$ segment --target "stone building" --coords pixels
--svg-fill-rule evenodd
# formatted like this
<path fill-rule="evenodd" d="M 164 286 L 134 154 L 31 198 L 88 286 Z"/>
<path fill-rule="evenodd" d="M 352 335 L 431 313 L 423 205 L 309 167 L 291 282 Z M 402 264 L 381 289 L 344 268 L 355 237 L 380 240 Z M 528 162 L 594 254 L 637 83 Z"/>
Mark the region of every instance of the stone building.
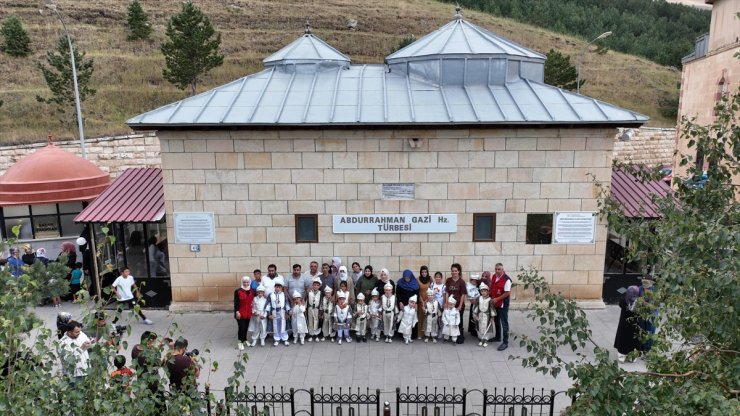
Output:
<path fill-rule="evenodd" d="M 309 28 L 295 41 L 264 60 L 265 69 L 199 95 L 148 112 L 127 121 L 134 130 L 157 130 L 160 137 L 174 310 L 229 309 L 238 277 L 274 262 L 282 274 L 287 275 L 295 262 L 307 269 L 310 260 L 327 261 L 333 256 L 390 270 L 394 279 L 406 268 L 418 270 L 421 264 L 448 274 L 452 262 L 462 263 L 464 275 L 491 269 L 499 261 L 514 275 L 519 267 L 536 266 L 554 287 L 590 306 L 603 305 L 601 299 L 607 226 L 594 215 L 598 205 L 589 173 L 606 184 L 610 181 L 613 141 L 618 127 L 640 127 L 648 117 L 542 83 L 545 57 L 464 20 L 458 13 L 451 22 L 386 58 L 386 65 L 352 65 L 350 59 L 315 36 Z"/>

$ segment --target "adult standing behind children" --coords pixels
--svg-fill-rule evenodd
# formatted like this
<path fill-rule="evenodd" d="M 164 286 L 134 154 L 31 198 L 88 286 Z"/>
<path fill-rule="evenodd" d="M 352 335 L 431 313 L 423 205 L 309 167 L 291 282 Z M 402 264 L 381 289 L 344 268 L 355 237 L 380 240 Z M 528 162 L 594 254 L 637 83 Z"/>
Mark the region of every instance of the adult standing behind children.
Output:
<path fill-rule="evenodd" d="M 396 288 L 396 284 L 390 277 L 388 269 L 382 268 L 380 272 L 378 281 L 376 287 L 379 293 L 384 293 L 386 284 L 390 284 L 392 287 L 392 293 L 395 294 Z"/>
<path fill-rule="evenodd" d="M 241 285 L 234 293 L 234 315 L 238 325 L 238 337 L 237 348 L 243 351 L 247 342 L 247 334 L 252 313 L 252 307 L 254 296 L 254 290 L 252 292 L 250 278 L 244 275 L 241 279 Z"/>
<path fill-rule="evenodd" d="M 366 300 L 371 299 L 371 294 L 373 289 L 376 288 L 378 280 L 376 276 L 373 273 L 373 269 L 371 265 L 368 265 L 364 268 L 362 277 L 358 280 L 355 286 L 356 291 L 356 295 L 363 294 Z"/>
<path fill-rule="evenodd" d="M 460 318 L 458 323 L 460 336 L 464 333 L 464 326 L 462 317 L 464 313 L 466 296 L 467 291 L 465 282 L 462 278 L 462 266 L 458 263 L 453 263 L 451 266 L 451 277 L 448 278 L 445 283 L 445 304 L 448 303 L 450 296 L 453 296 L 456 301 L 454 308 L 458 310 Z"/>
<path fill-rule="evenodd" d="M 126 307 L 128 309 L 135 308 L 136 300 L 141 296 L 138 287 L 136 286 L 134 276 L 131 275 L 129 267 L 124 267 L 121 272 L 121 275 L 112 283 L 112 293 L 117 299 L 117 309 L 119 313 Z M 153 324 L 151 320 L 147 319 L 142 310 L 138 309 L 138 314 L 142 319 L 145 324 L 149 325 Z M 118 319 L 117 315 L 113 322 L 115 324 Z M 133 296 L 135 292 L 136 297 Z"/>
<path fill-rule="evenodd" d="M 510 277 L 505 272 L 502 263 L 496 263 L 495 268 L 495 273 L 493 277 L 493 283 L 492 292 L 493 302 L 496 309 L 496 316 L 494 320 L 495 330 L 496 334 L 493 341 L 496 342 L 502 341 L 497 350 L 502 351 L 508 348 L 509 331 L 508 314 L 512 281 Z"/>
<path fill-rule="evenodd" d="M 410 298 L 416 295 L 418 300 L 419 283 L 413 273 L 410 269 L 405 269 L 402 274 L 402 278 L 398 280 L 397 285 L 396 296 L 399 307 L 399 310 L 403 310 L 404 306 L 408 305 Z"/>
<path fill-rule="evenodd" d="M 418 280 L 419 286 L 419 301 L 417 307 L 418 316 L 417 335 L 417 339 L 421 340 L 425 335 L 425 314 L 423 306 L 427 299 L 427 290 L 431 287 L 432 281 L 431 277 L 429 273 L 428 267 L 424 265 L 420 269 Z"/>

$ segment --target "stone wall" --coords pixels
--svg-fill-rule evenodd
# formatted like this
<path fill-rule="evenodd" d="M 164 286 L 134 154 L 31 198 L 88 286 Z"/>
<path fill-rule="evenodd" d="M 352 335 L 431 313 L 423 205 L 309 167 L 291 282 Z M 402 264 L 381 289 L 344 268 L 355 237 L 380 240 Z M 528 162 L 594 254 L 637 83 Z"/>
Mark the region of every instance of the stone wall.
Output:
<path fill-rule="evenodd" d="M 628 141 L 620 141 L 619 138 L 625 130 L 620 128 L 617 134 L 614 146 L 614 159 L 627 163 L 654 166 L 671 166 L 673 163 L 673 156 L 675 148 L 676 138 L 676 128 L 662 128 L 644 127 L 639 129 L 631 129 L 633 132 L 632 138 Z"/>
<path fill-rule="evenodd" d="M 124 170 L 133 167 L 159 167 L 161 164 L 159 140 L 153 132 L 143 134 L 134 134 L 119 136 L 95 138 L 86 139 L 86 148 L 87 158 L 102 170 L 111 174 L 112 179 L 116 177 Z M 25 156 L 45 146 L 47 142 L 17 145 L 0 146 L 0 176 L 16 162 Z M 54 144 L 78 155 L 80 154 L 80 144 L 78 139 L 69 141 L 55 141 Z"/>
<path fill-rule="evenodd" d="M 172 278 L 173 310 L 229 309 L 240 275 L 274 262 L 282 275 L 288 275 L 293 262 L 307 266 L 311 260 L 326 261 L 335 256 L 389 270 L 395 279 L 405 267 L 416 271 L 423 264 L 448 274 L 451 263 L 461 262 L 466 279 L 470 272 L 490 271 L 498 261 L 514 274 L 519 267 L 536 266 L 555 289 L 575 298 L 601 304 L 606 228 L 602 222 L 598 224 L 595 245 L 533 245 L 525 243 L 527 213 L 552 213 L 560 211 L 597 211 L 597 204 L 589 172 L 605 184 L 610 182 L 614 129 L 552 129 L 367 130 L 220 131 L 160 132 Z M 446 234 L 333 234 L 331 214 L 379 214 L 383 213 L 441 213 L 458 214 L 458 232 Z M 171 214 L 177 212 L 202 211 L 215 213 L 217 244 L 202 245 L 199 253 L 191 252 L 187 244 L 174 244 Z M 296 244 L 294 236 L 295 214 L 318 214 L 320 243 Z M 473 213 L 496 213 L 496 242 L 472 242 Z M 415 183 L 415 200 L 381 200 L 381 183 Z M 410 147 L 409 138 L 421 139 L 417 148 Z"/>

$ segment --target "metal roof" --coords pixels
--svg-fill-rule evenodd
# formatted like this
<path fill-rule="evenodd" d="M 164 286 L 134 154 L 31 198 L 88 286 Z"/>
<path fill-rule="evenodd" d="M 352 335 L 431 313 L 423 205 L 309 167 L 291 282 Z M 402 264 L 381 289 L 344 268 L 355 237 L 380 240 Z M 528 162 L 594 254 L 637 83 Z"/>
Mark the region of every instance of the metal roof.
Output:
<path fill-rule="evenodd" d="M 96 199 L 74 218 L 74 222 L 97 223 L 123 223 L 146 222 L 159 222 L 164 218 L 165 210 L 162 173 L 160 168 L 131 168 L 126 170 Z"/>
<path fill-rule="evenodd" d="M 448 55 L 473 55 L 480 56 L 487 55 L 491 56 L 504 55 L 513 58 L 535 60 L 545 62 L 546 56 L 517 44 L 469 22 L 461 17 L 459 10 L 452 21 L 427 35 L 386 57 L 388 64 L 401 60 L 418 59 Z"/>
<path fill-rule="evenodd" d="M 319 38 L 312 34 L 310 25 L 306 22 L 306 27 L 303 35 L 278 51 L 263 60 L 265 67 L 277 65 L 299 64 L 306 63 L 334 63 L 343 66 L 350 66 L 350 58 L 335 49 Z"/>
<path fill-rule="evenodd" d="M 641 181 L 623 168 L 615 168 L 612 169 L 611 186 L 611 195 L 620 205 L 623 213 L 628 217 L 633 218 L 658 218 L 661 216 L 656 205 L 652 201 L 652 196 L 665 197 L 671 190 L 670 186 L 663 180 L 651 181 Z"/>
<path fill-rule="evenodd" d="M 239 79 L 201 94 L 167 105 L 129 119 L 127 123 L 134 129 L 151 129 L 213 127 L 349 126 L 362 125 L 390 126 L 451 125 L 595 125 L 640 126 L 649 119 L 644 115 L 542 83 L 544 57 L 464 21 L 458 14 L 453 21 L 429 35 L 388 57 L 389 65 L 349 65 L 349 59 L 310 33 L 310 28 L 300 38 L 267 59 L 265 70 Z"/>

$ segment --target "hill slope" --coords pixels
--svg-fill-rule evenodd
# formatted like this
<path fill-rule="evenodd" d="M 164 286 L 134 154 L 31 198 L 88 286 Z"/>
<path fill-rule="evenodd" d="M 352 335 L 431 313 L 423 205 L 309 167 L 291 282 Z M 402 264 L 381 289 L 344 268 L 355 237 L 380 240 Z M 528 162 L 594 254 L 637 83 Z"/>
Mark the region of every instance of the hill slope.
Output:
<path fill-rule="evenodd" d="M 222 51 L 226 56 L 224 65 L 209 74 L 199 88 L 200 92 L 262 69 L 261 60 L 301 34 L 306 17 L 310 17 L 315 33 L 352 59 L 353 63 L 380 63 L 400 39 L 410 34 L 419 37 L 448 22 L 455 12 L 450 6 L 429 0 L 406 0 L 374 2 L 358 2 L 354 0 L 299 0 L 195 0 L 222 34 Z M 188 96 L 162 79 L 161 72 L 164 61 L 159 49 L 167 19 L 179 9 L 179 2 L 163 0 L 141 0 L 154 25 L 155 33 L 153 42 L 126 42 L 125 26 L 127 2 L 116 0 L 94 0 L 86 1 L 58 0 L 59 9 L 79 47 L 96 60 L 93 82 L 98 94 L 82 104 L 87 137 L 127 132 L 125 121 L 129 117 Z M 32 37 L 33 56 L 19 59 L 0 54 L 0 97 L 5 103 L 0 109 L 0 143 L 43 141 L 49 131 L 59 138 L 76 136 L 74 121 L 62 129 L 57 117 L 48 106 L 36 102 L 35 96 L 49 94 L 36 65 L 61 34 L 61 24 L 49 13 L 39 14 L 37 3 L 20 0 L 0 0 L 0 7 L 4 13 L 18 15 Z M 675 125 L 675 120 L 662 119 L 657 110 L 657 101 L 665 94 L 674 93 L 681 74 L 641 58 L 609 51 L 608 55 L 586 54 L 581 74 L 588 81 L 582 89 L 584 94 L 649 115 L 651 125 L 664 126 Z M 466 19 L 542 53 L 554 48 L 574 57 L 585 43 L 580 40 L 482 13 L 463 10 Z M 347 29 L 347 19 L 357 19 L 357 30 Z"/>

